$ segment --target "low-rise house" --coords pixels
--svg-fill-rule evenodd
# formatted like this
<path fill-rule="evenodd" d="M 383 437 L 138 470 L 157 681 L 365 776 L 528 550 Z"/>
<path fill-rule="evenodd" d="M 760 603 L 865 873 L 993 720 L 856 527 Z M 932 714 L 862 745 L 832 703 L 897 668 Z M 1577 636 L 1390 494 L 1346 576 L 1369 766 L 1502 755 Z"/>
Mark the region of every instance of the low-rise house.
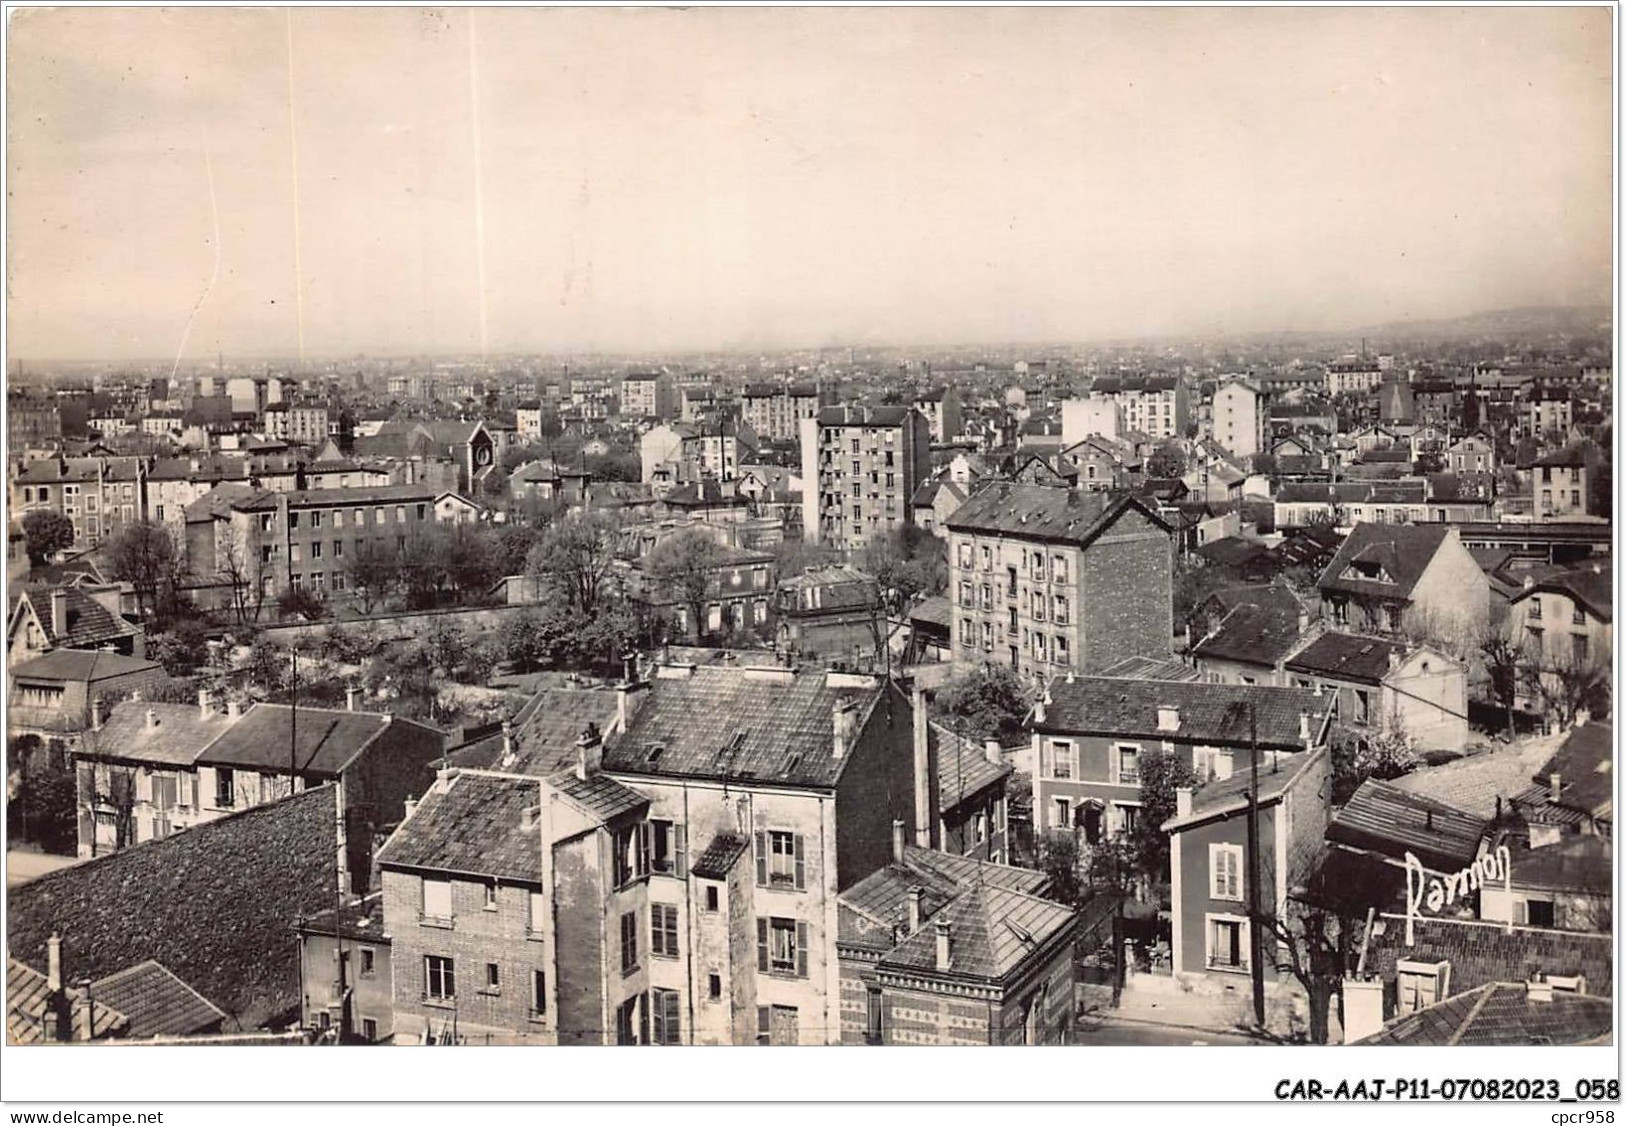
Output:
<path fill-rule="evenodd" d="M 1073 1026 L 1075 981 L 1072 950 L 1080 919 L 1074 910 L 1043 897 L 1050 881 L 1040 872 L 960 858 L 907 845 L 898 824 L 891 861 L 840 894 L 837 951 L 840 969 L 842 1044 L 1065 1044 Z"/>
<path fill-rule="evenodd" d="M 1590 567 L 1550 573 L 1538 579 L 1526 575 L 1523 585 L 1509 600 L 1509 627 L 1519 639 L 1539 681 L 1524 681 L 1519 687 L 1517 706 L 1529 710 L 1540 710 L 1542 693 L 1562 696 L 1565 679 L 1584 677 L 1612 666 L 1612 576 L 1598 563 Z"/>
<path fill-rule="evenodd" d="M 1480 893 L 1480 918 L 1492 921 L 1569 931 L 1612 933 L 1613 862 L 1611 841 L 1601 836 L 1570 836 L 1554 844 L 1510 851 L 1510 875 L 1503 885 L 1487 884 Z"/>
<path fill-rule="evenodd" d="M 1513 797 L 1514 807 L 1527 825 L 1531 845 L 1537 847 L 1558 842 L 1570 834 L 1594 834 L 1611 838 L 1613 789 L 1612 728 L 1610 723 L 1591 721 L 1574 728 L 1551 758 L 1533 775 L 1532 783 Z"/>
<path fill-rule="evenodd" d="M 922 710 L 915 715 L 914 736 L 920 739 L 922 726 L 928 732 L 929 785 L 932 789 L 929 848 L 1001 864 L 1010 862 L 1009 800 L 1007 790 L 1012 767 L 1005 762 L 1001 746 L 995 739 L 977 743 L 936 722 L 920 723 L 923 713 L 923 693 L 915 694 Z"/>
<path fill-rule="evenodd" d="M 1257 857 L 1249 862 L 1249 790 L 1254 784 L 1249 770 L 1178 792 L 1175 816 L 1161 826 L 1170 836 L 1173 972 L 1178 980 L 1221 990 L 1234 976 L 1252 973 L 1251 901 L 1265 917 L 1291 913 L 1290 891 L 1304 884 L 1317 865 L 1330 808 L 1330 752 L 1324 745 L 1308 753 L 1279 757 L 1257 775 Z M 1268 991 L 1284 975 L 1285 959 L 1278 957 L 1276 943 L 1260 935 Z M 1259 887 L 1248 889 L 1249 871 L 1257 871 Z"/>
<path fill-rule="evenodd" d="M 1325 839 L 1330 845 L 1403 864 L 1407 854 L 1413 854 L 1428 872 L 1456 873 L 1472 864 L 1484 848 L 1491 829 L 1491 822 L 1448 804 L 1405 791 L 1387 782 L 1368 777 L 1332 818 L 1325 830 Z"/>
<path fill-rule="evenodd" d="M 1086 844 L 1094 844 L 1109 836 L 1132 831 L 1140 811 L 1140 761 L 1150 751 L 1175 752 L 1201 779 L 1224 779 L 1245 771 L 1255 746 L 1261 763 L 1324 746 L 1332 716 L 1331 698 L 1304 689 L 1203 683 L 1129 680 L 1110 677 L 1072 677 L 1053 680 L 1030 718 L 1036 771 L 1033 780 L 1034 829 L 1039 832 L 1079 830 Z"/>
<path fill-rule="evenodd" d="M 1214 592 L 1195 608 L 1188 626 L 1191 638 L 1190 653 L 1193 665 L 1212 683 L 1281 684 L 1278 671 L 1282 662 L 1298 646 L 1309 625 L 1309 609 L 1286 584 L 1267 583 L 1241 586 Z"/>
<path fill-rule="evenodd" d="M 1409 1048 L 1456 1046 L 1523 1048 L 1534 1045 L 1608 1044 L 1613 1032 L 1613 1006 L 1606 997 L 1597 997 L 1558 988 L 1549 980 L 1526 982 L 1491 982 L 1465 991 L 1431 1006 L 1392 1019 L 1371 1035 L 1353 1042 L 1362 1045 L 1400 1045 Z"/>
<path fill-rule="evenodd" d="M 7 992 L 7 1041 L 12 1045 L 110 1040 L 181 1039 L 218 1033 L 227 1015 L 159 962 L 150 959 L 98 979 L 71 986 L 62 978 L 62 940 L 54 935 L 47 942 L 47 970 L 43 973 L 8 957 Z"/>
<path fill-rule="evenodd" d="M 1431 646 L 1327 630 L 1293 651 L 1281 661 L 1282 682 L 1334 695 L 1338 713 L 1346 722 L 1383 734 L 1404 733 L 1418 748 L 1459 750 L 1468 740 L 1466 666 Z"/>
<path fill-rule="evenodd" d="M 382 891 L 376 891 L 357 901 L 295 920 L 302 983 L 301 1026 L 314 1035 L 342 1043 L 389 1043 L 393 1037 L 393 993 L 390 937 L 384 924 Z"/>
<path fill-rule="evenodd" d="M 8 627 L 8 668 L 56 649 L 90 650 L 117 653 L 138 658 L 145 657 L 145 630 L 125 619 L 120 612 L 121 592 L 117 585 L 90 587 L 77 585 L 26 589 L 16 601 Z"/>
<path fill-rule="evenodd" d="M 1589 473 L 1584 452 L 1576 445 L 1543 455 L 1534 461 L 1530 477 L 1531 493 L 1534 503 L 1534 514 L 1537 520 L 1561 519 L 1587 515 L 1589 511 Z"/>
<path fill-rule="evenodd" d="M 1369 632 L 1390 633 L 1410 632 L 1437 639 L 1458 641 L 1472 635 L 1486 616 L 1489 603 L 1489 583 L 1454 527 L 1438 525 L 1392 525 L 1361 523 L 1355 526 L 1317 583 L 1325 613 L 1332 623 Z"/>
<path fill-rule="evenodd" d="M 940 478 L 923 483 L 916 491 L 911 501 L 912 519 L 915 525 L 938 536 L 946 536 L 946 522 L 968 497 L 967 491 L 950 479 Z"/>
<path fill-rule="evenodd" d="M 848 657 L 876 652 L 881 615 L 878 585 L 872 577 L 846 564 L 810 568 L 802 574 L 779 579 L 774 600 L 777 646 L 782 650 L 811 656 Z"/>
<path fill-rule="evenodd" d="M 699 525 L 651 528 L 632 545 L 624 534 L 623 541 L 632 557 L 617 560 L 616 575 L 627 598 L 660 621 L 672 624 L 679 639 L 698 639 L 714 634 L 769 630 L 769 608 L 775 592 L 776 562 L 771 553 L 746 550 L 717 541 L 702 575 L 685 571 L 675 583 L 664 581 L 650 570 L 660 545 L 675 536 L 707 536 Z M 703 578 L 703 596 L 689 585 Z M 697 608 L 704 618 L 694 620 Z"/>
<path fill-rule="evenodd" d="M 951 661 L 951 604 L 945 596 L 936 595 L 925 598 L 909 610 L 909 634 L 903 658 L 904 665 Z"/>
<path fill-rule="evenodd" d="M 167 679 L 161 666 L 154 661 L 117 654 L 59 648 L 10 669 L 7 720 L 9 735 L 36 734 L 45 737 L 65 737 L 75 740 L 93 725 L 96 703 L 128 694 Z"/>

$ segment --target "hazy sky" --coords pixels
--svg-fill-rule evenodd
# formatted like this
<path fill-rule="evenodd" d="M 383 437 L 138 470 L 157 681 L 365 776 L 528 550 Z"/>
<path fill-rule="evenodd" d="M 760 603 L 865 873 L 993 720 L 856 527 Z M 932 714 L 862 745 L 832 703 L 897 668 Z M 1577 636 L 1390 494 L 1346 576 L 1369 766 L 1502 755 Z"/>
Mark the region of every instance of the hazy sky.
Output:
<path fill-rule="evenodd" d="M 295 354 L 302 331 L 307 353 L 479 351 L 482 245 L 485 338 L 491 352 L 1076 339 L 1163 333 L 1336 328 L 1521 305 L 1611 301 L 1611 13 L 1606 9 L 1363 10 L 1103 9 L 293 10 L 285 10 L 19 10 L 10 23 L 10 350 L 23 358 L 167 357 L 176 353 L 195 307 L 185 355 Z"/>

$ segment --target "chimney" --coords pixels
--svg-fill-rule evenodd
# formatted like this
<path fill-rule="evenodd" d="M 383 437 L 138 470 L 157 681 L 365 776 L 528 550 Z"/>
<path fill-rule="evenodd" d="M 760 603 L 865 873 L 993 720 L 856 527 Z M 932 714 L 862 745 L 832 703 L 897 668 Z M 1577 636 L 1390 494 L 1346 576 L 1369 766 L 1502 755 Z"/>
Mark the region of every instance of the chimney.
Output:
<path fill-rule="evenodd" d="M 540 809 L 540 805 L 526 805 L 522 811 L 522 831 L 528 833 L 534 830 L 538 824 Z"/>
<path fill-rule="evenodd" d="M 51 592 L 51 625 L 53 636 L 59 639 L 68 633 L 69 629 L 67 601 L 67 591 L 58 589 Z"/>
<path fill-rule="evenodd" d="M 200 717 L 207 719 L 212 713 L 212 701 L 208 689 L 199 689 L 197 696 Z"/>
<path fill-rule="evenodd" d="M 228 700 L 227 707 L 227 715 L 228 719 L 233 720 L 240 719 L 242 712 L 240 703 L 237 699 Z"/>
<path fill-rule="evenodd" d="M 1561 790 L 1561 773 L 1554 772 L 1550 776 L 1550 783 L 1549 802 L 1556 803 L 1560 800 Z"/>
<path fill-rule="evenodd" d="M 435 792 L 443 794 L 450 791 L 454 777 L 454 772 L 448 767 L 442 767 L 437 770 L 434 786 Z"/>
<path fill-rule="evenodd" d="M 1002 747 L 998 740 L 990 738 L 984 741 L 984 753 L 988 762 L 997 765 L 1002 765 Z"/>
<path fill-rule="evenodd" d="M 649 686 L 647 682 L 640 682 L 630 676 L 626 681 L 617 687 L 617 730 L 625 733 L 647 695 Z"/>
<path fill-rule="evenodd" d="M 413 815 L 418 805 L 418 799 L 414 798 L 409 798 L 404 801 L 404 815 L 403 820 L 409 820 Z"/>
<path fill-rule="evenodd" d="M 1157 710 L 1157 729 L 1161 731 L 1174 732 L 1178 731 L 1180 726 L 1180 716 L 1178 707 L 1159 706 Z"/>
<path fill-rule="evenodd" d="M 600 770 L 602 762 L 602 737 L 595 723 L 589 722 L 576 742 L 577 754 L 576 775 L 579 781 L 585 781 Z"/>
<path fill-rule="evenodd" d="M 346 710 L 352 712 L 357 711 L 358 689 L 353 685 L 346 687 Z"/>
<path fill-rule="evenodd" d="M 915 844 L 922 848 L 930 848 L 932 844 L 932 797 L 930 759 L 930 735 L 929 718 L 924 689 L 916 681 L 911 696 L 912 747 Z"/>
<path fill-rule="evenodd" d="M 906 850 L 906 834 L 907 826 L 905 821 L 901 819 L 892 819 L 892 859 L 894 863 L 900 864 L 904 861 Z"/>
<path fill-rule="evenodd" d="M 145 726 L 147 730 L 151 731 L 156 729 L 159 725 L 157 714 L 154 708 L 149 707 L 146 711 L 145 716 Z"/>
<path fill-rule="evenodd" d="M 836 702 L 832 708 L 832 753 L 835 758 L 843 758 L 849 750 L 850 732 L 850 705 L 843 699 Z"/>
<path fill-rule="evenodd" d="M 1397 670 L 1401 661 L 1401 654 L 1399 648 L 1390 648 L 1388 653 L 1387 664 L 1389 671 Z"/>
<path fill-rule="evenodd" d="M 89 707 L 91 730 L 96 731 L 101 731 L 103 720 L 103 709 L 100 697 L 91 698 Z"/>
<path fill-rule="evenodd" d="M 1312 746 L 1313 735 L 1311 729 L 1309 712 L 1300 710 L 1299 723 L 1299 739 L 1304 745 L 1306 749 Z"/>
<path fill-rule="evenodd" d="M 921 903 L 923 892 L 923 887 L 918 885 L 912 885 L 907 890 L 908 932 L 911 935 L 919 931 L 922 922 Z"/>
<path fill-rule="evenodd" d="M 513 737 L 513 732 L 511 720 L 505 718 L 502 723 L 502 747 L 501 764 L 505 769 L 511 767 L 516 759 L 516 752 Z"/>
<path fill-rule="evenodd" d="M 61 950 L 62 942 L 59 934 L 53 932 L 47 940 L 47 982 L 49 991 L 53 996 L 61 992 L 62 986 L 62 967 Z"/>
<path fill-rule="evenodd" d="M 1194 791 L 1192 787 L 1178 787 L 1176 791 L 1176 817 L 1183 818 L 1190 816 L 1193 806 L 1193 797 Z"/>
<path fill-rule="evenodd" d="M 95 1003 L 91 993 L 91 979 L 85 978 L 77 983 L 76 991 L 71 1001 L 71 1012 L 69 1040 L 94 1040 L 94 1022 Z"/>
<path fill-rule="evenodd" d="M 1528 1000 L 1532 1002 L 1543 1002 L 1548 1003 L 1553 1000 L 1553 988 L 1550 981 L 1538 978 L 1529 982 L 1527 988 Z"/>
<path fill-rule="evenodd" d="M 940 917 L 935 921 L 936 955 L 936 970 L 941 971 L 948 971 L 951 967 L 951 925 L 948 920 Z"/>

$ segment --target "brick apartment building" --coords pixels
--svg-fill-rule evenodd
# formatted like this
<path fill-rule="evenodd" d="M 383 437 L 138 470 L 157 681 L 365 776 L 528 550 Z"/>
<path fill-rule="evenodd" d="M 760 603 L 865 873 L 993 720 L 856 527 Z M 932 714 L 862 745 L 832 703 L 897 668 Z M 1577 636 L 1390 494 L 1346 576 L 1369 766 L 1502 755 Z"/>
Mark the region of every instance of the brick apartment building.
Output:
<path fill-rule="evenodd" d="M 792 442 L 798 439 L 802 420 L 816 416 L 821 408 L 833 404 L 833 395 L 820 389 L 816 384 L 796 383 L 787 385 L 763 384 L 746 385 L 741 400 L 741 417 L 762 439 L 778 442 Z"/>
<path fill-rule="evenodd" d="M 924 416 L 912 408 L 892 406 L 830 406 L 801 421 L 801 448 L 803 487 L 803 535 L 806 540 L 842 550 L 857 550 L 911 521 L 911 497 L 930 474 L 930 428 Z"/>

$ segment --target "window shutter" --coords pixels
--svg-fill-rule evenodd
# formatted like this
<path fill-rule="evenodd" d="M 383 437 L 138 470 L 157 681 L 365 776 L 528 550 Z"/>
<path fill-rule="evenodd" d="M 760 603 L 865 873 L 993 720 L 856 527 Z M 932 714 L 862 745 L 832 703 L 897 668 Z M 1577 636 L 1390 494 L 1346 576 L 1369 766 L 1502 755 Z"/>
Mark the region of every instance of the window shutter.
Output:
<path fill-rule="evenodd" d="M 794 876 L 796 889 L 802 891 L 805 887 L 805 859 L 804 836 L 797 833 L 794 837 Z"/>
<path fill-rule="evenodd" d="M 639 1022 L 640 1044 L 650 1044 L 649 993 L 643 993 L 637 999 L 639 1014 Z"/>
<path fill-rule="evenodd" d="M 1041 778 L 1053 777 L 1052 758 L 1053 752 L 1048 741 L 1041 740 L 1039 744 L 1039 774 Z"/>
<path fill-rule="evenodd" d="M 665 1042 L 679 1045 L 682 1041 L 681 1036 L 679 994 L 674 990 L 665 993 L 664 997 L 667 1011 L 665 1019 L 667 1038 Z"/>
<path fill-rule="evenodd" d="M 639 866 L 637 875 L 647 875 L 651 869 L 650 862 L 651 828 L 648 823 L 644 822 L 637 827 L 637 842 Z"/>
<path fill-rule="evenodd" d="M 655 1003 L 653 1009 L 653 1043 L 658 1044 L 666 1044 L 666 1038 L 664 993 L 658 991 L 652 994 Z"/>
<path fill-rule="evenodd" d="M 757 918 L 758 970 L 762 972 L 767 972 L 769 964 L 768 931 L 769 927 L 768 920 L 764 918 Z"/>
<path fill-rule="evenodd" d="M 808 967 L 807 963 L 808 951 L 808 928 L 806 922 L 797 922 L 797 976 L 801 978 L 808 978 Z"/>
<path fill-rule="evenodd" d="M 137 802 L 151 802 L 153 790 L 152 785 L 152 775 L 144 769 L 138 769 L 135 773 L 135 798 Z"/>
<path fill-rule="evenodd" d="M 687 874 L 686 839 L 686 826 L 680 825 L 673 825 L 673 846 L 675 857 L 675 875 L 679 878 L 686 878 Z"/>
<path fill-rule="evenodd" d="M 756 882 L 758 886 L 767 886 L 767 865 L 766 834 L 762 831 L 755 831 L 756 871 Z"/>
<path fill-rule="evenodd" d="M 759 1041 L 765 1043 L 770 1043 L 771 1029 L 771 1009 L 767 1006 L 757 1006 L 757 1024 Z"/>

